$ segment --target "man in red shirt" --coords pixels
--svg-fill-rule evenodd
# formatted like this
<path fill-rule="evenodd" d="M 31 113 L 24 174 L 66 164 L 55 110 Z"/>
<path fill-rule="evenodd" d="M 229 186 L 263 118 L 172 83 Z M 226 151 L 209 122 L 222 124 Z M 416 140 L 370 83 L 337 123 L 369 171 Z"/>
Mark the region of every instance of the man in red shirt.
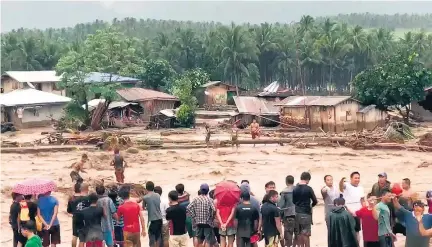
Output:
<path fill-rule="evenodd" d="M 378 221 L 374 219 L 372 212 L 376 203 L 376 197 L 371 195 L 371 193 L 370 192 L 367 196 L 368 205 L 355 212 L 354 216 L 358 217 L 361 221 L 361 223 L 363 231 L 363 235 L 364 247 L 380 247 L 380 244 L 378 238 Z"/>
<path fill-rule="evenodd" d="M 121 197 L 125 199 L 124 203 L 119 207 L 117 213 L 119 217 L 123 216 L 124 226 L 123 230 L 124 232 L 124 236 L 125 246 L 132 247 L 141 247 L 140 238 L 140 221 L 141 223 L 141 234 L 144 238 L 146 235 L 145 224 L 144 217 L 139 204 L 134 201 L 130 200 L 130 188 L 128 188 L 123 190 L 121 188 L 120 191 Z"/>

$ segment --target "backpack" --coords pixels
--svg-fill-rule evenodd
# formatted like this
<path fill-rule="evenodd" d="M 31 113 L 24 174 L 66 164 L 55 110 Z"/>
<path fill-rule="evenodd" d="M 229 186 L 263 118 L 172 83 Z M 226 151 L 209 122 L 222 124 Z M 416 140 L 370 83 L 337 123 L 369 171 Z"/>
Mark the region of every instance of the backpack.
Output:
<path fill-rule="evenodd" d="M 30 220 L 28 204 L 26 204 L 28 203 L 24 200 L 19 203 L 20 205 L 20 211 L 19 218 L 21 222 L 29 221 Z"/>

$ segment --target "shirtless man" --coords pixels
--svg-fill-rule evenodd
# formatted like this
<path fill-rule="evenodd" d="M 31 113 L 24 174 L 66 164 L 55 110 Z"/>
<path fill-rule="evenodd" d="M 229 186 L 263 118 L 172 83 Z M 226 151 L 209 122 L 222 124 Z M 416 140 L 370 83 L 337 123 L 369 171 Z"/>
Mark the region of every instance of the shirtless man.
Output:
<path fill-rule="evenodd" d="M 121 156 L 118 148 L 115 148 L 114 153 L 114 157 L 110 165 L 113 166 L 114 166 L 116 179 L 118 183 L 123 184 L 124 182 L 124 168 L 126 167 L 127 163 L 124 159 L 123 156 Z"/>
<path fill-rule="evenodd" d="M 256 120 L 257 119 L 253 119 L 253 122 L 250 127 L 251 127 L 251 135 L 252 139 L 256 139 L 258 137 L 259 139 L 260 133 L 260 127 Z M 255 144 L 254 145 L 255 147 Z"/>
<path fill-rule="evenodd" d="M 206 135 L 205 141 L 207 146 L 208 148 L 209 146 L 211 134 L 210 126 L 206 123 L 205 125 Z"/>
<path fill-rule="evenodd" d="M 83 183 L 83 178 L 79 175 L 80 172 L 87 173 L 84 169 L 84 164 L 88 161 L 88 157 L 87 154 L 83 154 L 80 161 L 76 162 L 73 164 L 72 165 L 72 170 L 70 174 L 70 176 L 72 180 L 72 182 L 75 182 L 80 184 Z"/>

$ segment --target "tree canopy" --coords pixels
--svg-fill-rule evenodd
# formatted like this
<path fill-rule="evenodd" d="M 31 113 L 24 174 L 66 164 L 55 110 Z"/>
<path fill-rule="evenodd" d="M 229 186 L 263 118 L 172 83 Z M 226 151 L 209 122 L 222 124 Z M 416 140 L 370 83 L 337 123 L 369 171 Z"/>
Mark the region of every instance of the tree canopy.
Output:
<path fill-rule="evenodd" d="M 350 92 L 349 83 L 358 73 L 390 58 L 402 47 L 409 47 L 419 55 L 418 59 L 428 68 L 432 68 L 432 35 L 425 30 L 414 32 L 407 32 L 400 38 L 393 28 L 417 25 L 418 28 L 430 28 L 426 25 L 420 25 L 418 20 L 430 20 L 431 16 L 406 15 L 382 16 L 367 14 L 354 14 L 315 19 L 310 16 L 303 16 L 299 22 L 287 24 L 275 23 L 228 25 L 211 22 L 186 22 L 128 18 L 121 20 L 115 19 L 110 23 L 97 20 L 92 23 L 79 24 L 72 28 L 38 30 L 21 29 L 2 34 L 2 72 L 9 70 L 49 70 L 62 67 L 73 59 L 77 59 L 79 66 L 89 70 L 120 74 L 144 79 L 151 87 L 169 91 L 175 79 L 175 74 L 182 74 L 186 71 L 199 68 L 209 75 L 210 80 L 226 81 L 248 89 L 261 88 L 276 80 L 289 89 L 317 95 L 346 94 Z M 382 25 L 385 21 L 389 25 Z M 383 26 L 388 28 L 377 28 Z"/>
<path fill-rule="evenodd" d="M 374 67 L 362 72 L 355 77 L 353 84 L 357 99 L 366 104 L 374 104 L 383 110 L 393 106 L 399 111 L 407 122 L 409 118 L 410 108 L 410 102 L 423 100 L 425 95 L 424 92 L 425 87 L 432 84 L 432 75 L 431 70 L 426 70 L 418 60 L 418 53 L 413 53 L 409 54 L 405 51 L 401 51 L 388 60 L 374 66 Z"/>

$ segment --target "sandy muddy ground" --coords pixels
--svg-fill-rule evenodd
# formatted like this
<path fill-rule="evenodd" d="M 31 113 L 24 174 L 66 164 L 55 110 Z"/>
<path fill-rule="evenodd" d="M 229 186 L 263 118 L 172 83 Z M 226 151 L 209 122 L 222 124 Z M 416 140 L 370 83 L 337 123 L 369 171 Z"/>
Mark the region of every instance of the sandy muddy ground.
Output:
<path fill-rule="evenodd" d="M 239 182 L 243 179 L 248 179 L 251 183 L 252 191 L 261 199 L 264 193 L 264 184 L 271 180 L 276 182 L 278 191 L 283 188 L 285 177 L 290 174 L 298 180 L 301 172 L 309 170 L 312 174 L 311 185 L 321 200 L 320 189 L 323 185 L 323 177 L 327 174 L 333 175 L 335 181 L 339 181 L 343 177 L 348 177 L 352 171 L 359 171 L 362 176 L 362 184 L 368 192 L 380 172 L 386 171 L 391 182 L 399 182 L 406 177 L 411 178 L 413 188 L 424 196 L 426 190 L 431 188 L 432 175 L 431 168 L 417 168 L 422 161 L 432 161 L 432 153 L 398 151 L 356 151 L 344 148 L 319 148 L 297 149 L 290 146 L 262 145 L 254 146 L 241 146 L 237 151 L 233 148 L 181 150 L 163 150 L 141 151 L 136 154 L 123 153 L 130 167 L 125 170 L 126 182 L 142 183 L 151 180 L 164 189 L 164 197 L 179 182 L 184 183 L 188 192 L 195 196 L 201 183 L 206 182 L 211 186 L 224 179 L 231 179 Z M 69 176 L 71 163 L 78 160 L 83 152 L 78 150 L 73 152 L 61 153 L 18 154 L 1 154 L 1 178 L 2 188 L 12 185 L 16 182 L 29 177 L 44 177 L 53 179 L 62 187 L 73 187 Z M 101 151 L 89 152 L 88 174 L 83 174 L 84 180 L 105 178 L 109 182 L 114 180 L 114 171 L 108 166 L 112 153 Z M 326 247 L 326 229 L 323 216 L 324 208 L 320 205 L 314 209 L 314 224 L 312 230 L 312 246 Z M 70 246 L 72 230 L 71 225 L 71 218 L 66 214 L 67 195 L 60 193 L 54 193 L 60 201 L 60 211 L 59 215 L 62 232 L 62 246 Z M 1 194 L 1 246 L 11 246 L 12 233 L 8 224 L 8 213 L 11 200 L 7 195 Z M 170 139 L 190 139 L 201 140 L 205 138 L 201 129 L 198 134 L 169 136 Z M 11 138 L 18 140 L 22 139 L 27 141 L 39 137 L 40 129 L 33 133 L 21 133 Z M 213 135 L 211 139 L 229 139 L 228 135 Z M 404 246 L 404 238 L 400 236 L 395 247 Z M 159 135 L 153 131 L 140 137 L 154 137 Z M 145 238 L 143 246 L 148 246 L 148 242 Z M 265 246 L 262 241 L 260 245 Z"/>

